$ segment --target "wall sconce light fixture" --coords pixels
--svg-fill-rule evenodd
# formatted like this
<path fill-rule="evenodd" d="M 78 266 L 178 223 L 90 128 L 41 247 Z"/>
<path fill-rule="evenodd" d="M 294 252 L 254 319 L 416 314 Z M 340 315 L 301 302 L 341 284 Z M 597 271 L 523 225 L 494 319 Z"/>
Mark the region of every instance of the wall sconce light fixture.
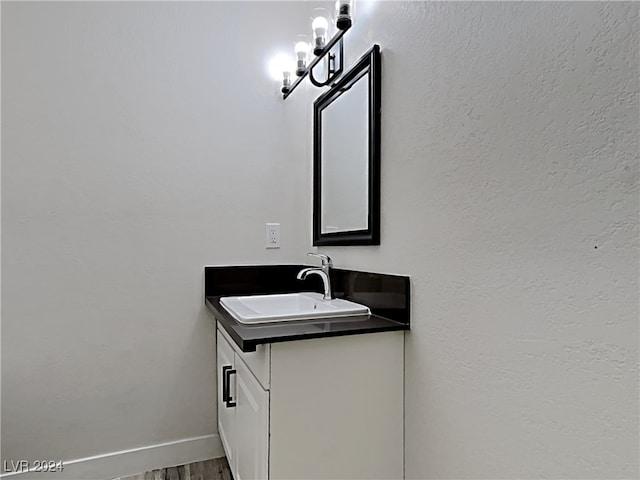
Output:
<path fill-rule="evenodd" d="M 311 47 L 307 42 L 296 42 L 294 49 L 297 60 L 295 73 L 298 78 L 292 84 L 291 79 L 293 69 L 282 69 L 282 89 L 283 99 L 287 98 L 296 87 L 308 76 L 312 84 L 318 87 L 326 86 L 333 82 L 343 71 L 343 36 L 352 25 L 353 0 L 337 0 L 335 4 L 336 11 L 335 24 L 338 30 L 327 42 L 327 35 L 329 28 L 329 23 L 326 18 L 319 16 L 314 19 L 311 26 L 313 33 L 313 53 L 317 56 L 307 65 L 308 54 Z M 313 69 L 322 59 L 326 59 L 326 79 L 318 80 L 313 73 Z M 337 53 L 331 52 L 337 44 L 338 46 Z"/>

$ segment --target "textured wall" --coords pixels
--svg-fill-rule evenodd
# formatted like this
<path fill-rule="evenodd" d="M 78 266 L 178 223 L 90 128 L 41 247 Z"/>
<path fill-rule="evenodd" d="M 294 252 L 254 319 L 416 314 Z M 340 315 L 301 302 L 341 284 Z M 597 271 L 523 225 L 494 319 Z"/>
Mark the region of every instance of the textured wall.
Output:
<path fill-rule="evenodd" d="M 382 246 L 322 249 L 342 267 L 412 275 L 413 328 L 406 341 L 406 473 L 409 478 L 629 478 L 638 477 L 638 3 L 414 3 L 361 1 L 346 48 L 350 64 L 375 41 L 383 46 Z M 256 68 L 280 46 L 289 47 L 312 5 L 269 3 L 14 4 L 2 2 L 2 444 L 4 457 L 78 457 L 215 431 L 212 323 L 201 308 L 202 264 L 297 261 L 310 244 L 310 148 L 298 136 L 310 125 L 311 105 L 304 89 L 281 103 L 273 86 Z M 263 222 L 282 221 L 283 250 L 262 250 Z"/>
<path fill-rule="evenodd" d="M 125 2 L 2 2 L 2 453 L 4 459 L 71 459 L 216 432 L 214 322 L 203 309 L 203 265 L 210 264 L 298 262 L 297 248 L 305 249 L 307 219 L 295 209 L 299 200 L 308 204 L 303 179 L 308 145 L 290 140 L 305 133 L 305 103 L 282 103 L 264 65 L 277 41 L 268 46 L 255 38 L 258 33 L 276 39 L 305 7 L 293 3 L 275 11 L 269 3 Z M 264 250 L 264 222 L 282 222 L 282 249 Z"/>
<path fill-rule="evenodd" d="M 412 330 L 406 341 L 406 472 L 408 478 L 638 478 L 638 74 L 638 3 L 359 2 L 357 24 L 346 36 L 350 64 L 374 42 L 380 42 L 383 56 L 382 217 L 381 247 L 322 248 L 338 266 L 412 275 Z"/>

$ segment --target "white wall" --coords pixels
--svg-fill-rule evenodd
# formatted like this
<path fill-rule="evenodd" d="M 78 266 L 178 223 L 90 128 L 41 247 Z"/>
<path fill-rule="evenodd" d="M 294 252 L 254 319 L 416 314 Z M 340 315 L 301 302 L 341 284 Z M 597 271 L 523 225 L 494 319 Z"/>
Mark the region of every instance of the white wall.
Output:
<path fill-rule="evenodd" d="M 341 267 L 412 275 L 412 329 L 406 340 L 406 474 L 408 478 L 638 478 L 638 14 L 638 3 L 358 2 L 358 21 L 346 37 L 350 65 L 376 41 L 382 46 L 382 246 L 321 248 Z"/>
<path fill-rule="evenodd" d="M 412 275 L 412 330 L 406 341 L 406 472 L 408 478 L 630 478 L 638 476 L 638 55 L 637 3 L 439 3 L 359 2 L 357 23 L 347 36 L 346 50 L 351 64 L 375 41 L 383 47 L 382 246 L 322 248 L 341 267 Z M 310 144 L 296 139 L 310 126 L 311 102 L 304 90 L 282 103 L 258 66 L 297 32 L 311 5 L 269 3 L 2 3 L 2 282 L 2 458 L 72 458 L 215 432 L 213 324 L 201 305 L 203 264 L 300 261 L 310 245 Z M 283 249 L 265 252 L 262 238 L 265 220 L 282 222 Z"/>
<path fill-rule="evenodd" d="M 277 84 L 267 76 L 266 61 L 297 33 L 298 18 L 307 14 L 304 4 L 239 3 L 157 2 L 2 2 L 2 459 L 55 459 L 66 460 L 216 433 L 214 322 L 203 306 L 203 266 L 209 264 L 296 262 L 305 258 L 308 202 L 305 182 L 310 146 L 305 142 L 308 102 L 281 102 Z M 264 250 L 264 222 L 281 222 L 281 250 Z"/>

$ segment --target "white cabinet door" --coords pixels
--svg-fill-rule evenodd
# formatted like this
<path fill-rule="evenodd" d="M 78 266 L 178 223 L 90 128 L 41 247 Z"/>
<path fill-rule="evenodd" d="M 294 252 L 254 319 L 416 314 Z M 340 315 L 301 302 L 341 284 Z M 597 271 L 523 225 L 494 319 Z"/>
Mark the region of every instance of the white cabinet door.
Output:
<path fill-rule="evenodd" d="M 243 362 L 236 355 L 235 362 L 235 367 L 237 371 L 235 397 L 237 403 L 236 410 L 236 440 L 235 461 L 237 467 L 235 471 L 235 480 L 255 480 L 268 478 L 269 409 L 269 392 L 264 390 Z"/>
<path fill-rule="evenodd" d="M 232 471 L 236 472 L 235 437 L 235 424 L 236 408 L 232 406 L 234 402 L 226 400 L 229 393 L 233 398 L 235 391 L 233 387 L 235 383 L 234 375 L 232 373 L 234 370 L 234 351 L 225 338 L 224 338 L 218 330 L 217 339 L 217 378 L 218 430 Z"/>

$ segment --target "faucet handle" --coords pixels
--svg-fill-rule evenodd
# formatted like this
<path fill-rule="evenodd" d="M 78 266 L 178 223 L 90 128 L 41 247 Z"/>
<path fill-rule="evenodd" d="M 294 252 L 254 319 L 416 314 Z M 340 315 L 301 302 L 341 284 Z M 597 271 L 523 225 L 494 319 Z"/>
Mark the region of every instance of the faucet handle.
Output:
<path fill-rule="evenodd" d="M 326 255 L 317 253 L 310 252 L 306 255 L 316 257 L 320 259 L 323 267 L 331 267 L 333 266 L 332 261 L 330 257 Z"/>

